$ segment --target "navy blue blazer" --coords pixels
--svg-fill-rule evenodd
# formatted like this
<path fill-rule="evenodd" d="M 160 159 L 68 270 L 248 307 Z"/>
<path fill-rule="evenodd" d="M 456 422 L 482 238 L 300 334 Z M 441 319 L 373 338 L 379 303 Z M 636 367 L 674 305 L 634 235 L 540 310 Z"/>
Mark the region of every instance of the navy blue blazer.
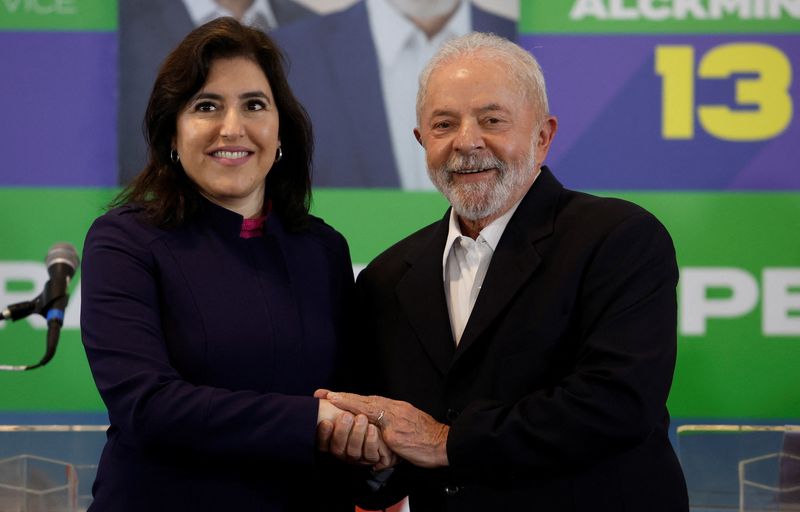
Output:
<path fill-rule="evenodd" d="M 389 480 L 385 504 L 408 493 L 412 512 L 469 512 L 525 510 L 569 512 L 688 512 L 688 498 L 682 471 L 668 438 L 669 420 L 666 404 L 676 359 L 676 287 L 678 273 L 672 239 L 655 217 L 636 205 L 617 199 L 601 198 L 565 189 L 545 167 L 514 213 L 497 246 L 478 297 L 458 346 L 453 342 L 442 279 L 442 256 L 448 231 L 449 215 L 390 247 L 359 274 L 358 284 L 363 300 L 365 370 L 372 371 L 366 391 L 409 402 L 451 427 L 446 447 L 450 466 L 433 470 L 402 465 Z"/>
<path fill-rule="evenodd" d="M 277 29 L 270 34 L 286 53 L 290 62 L 289 81 L 294 93 L 310 114 L 315 135 L 314 172 L 313 178 L 315 186 L 332 187 L 399 187 L 400 183 L 391 141 L 380 81 L 377 56 L 370 29 L 366 4 L 362 0 L 347 9 L 329 15 L 304 19 Z M 513 40 L 516 38 L 516 26 L 513 21 L 487 12 L 472 5 L 473 30 L 491 32 Z"/>
<path fill-rule="evenodd" d="M 111 424 L 94 487 L 93 511 L 218 510 L 275 511 L 300 510 L 352 510 L 352 506 L 327 487 L 332 480 L 314 446 L 318 401 L 311 396 L 316 389 L 333 386 L 346 326 L 345 315 L 353 280 L 348 248 L 342 236 L 316 218 L 305 233 L 287 233 L 275 214 L 268 217 L 263 238 L 240 239 L 241 216 L 208 202 L 198 218 L 185 226 L 167 231 L 142 222 L 135 207 L 116 208 L 96 220 L 88 233 L 83 254 L 81 332 L 95 382 L 107 407 Z"/>

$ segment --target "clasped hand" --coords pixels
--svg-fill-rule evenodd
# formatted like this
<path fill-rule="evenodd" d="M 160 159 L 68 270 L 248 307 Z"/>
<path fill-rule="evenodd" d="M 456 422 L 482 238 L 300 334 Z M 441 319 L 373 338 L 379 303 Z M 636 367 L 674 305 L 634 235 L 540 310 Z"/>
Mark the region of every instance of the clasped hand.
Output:
<path fill-rule="evenodd" d="M 320 418 L 317 429 L 318 445 L 320 449 L 348 461 L 372 465 L 377 471 L 395 465 L 400 457 L 417 466 L 429 468 L 448 465 L 446 446 L 449 427 L 436 421 L 433 417 L 407 403 L 378 396 L 363 396 L 355 394 L 331 392 L 327 390 L 319 390 L 313 395 L 321 399 Z"/>

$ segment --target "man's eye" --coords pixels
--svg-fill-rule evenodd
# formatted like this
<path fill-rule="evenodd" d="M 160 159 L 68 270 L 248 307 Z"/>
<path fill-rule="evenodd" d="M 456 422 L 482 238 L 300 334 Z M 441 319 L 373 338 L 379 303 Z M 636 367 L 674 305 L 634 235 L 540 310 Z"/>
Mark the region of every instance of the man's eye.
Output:
<path fill-rule="evenodd" d="M 450 127 L 451 125 L 452 124 L 448 121 L 441 121 L 434 124 L 434 129 L 446 129 Z"/>

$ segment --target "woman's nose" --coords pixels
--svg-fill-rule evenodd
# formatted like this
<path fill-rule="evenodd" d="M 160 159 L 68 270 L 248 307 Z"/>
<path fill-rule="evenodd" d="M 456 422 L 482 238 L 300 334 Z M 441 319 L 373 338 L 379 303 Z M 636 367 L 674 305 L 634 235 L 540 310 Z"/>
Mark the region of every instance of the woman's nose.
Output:
<path fill-rule="evenodd" d="M 240 113 L 235 109 L 228 109 L 222 120 L 222 125 L 220 131 L 221 138 L 233 139 L 238 138 L 244 135 L 244 129 Z"/>

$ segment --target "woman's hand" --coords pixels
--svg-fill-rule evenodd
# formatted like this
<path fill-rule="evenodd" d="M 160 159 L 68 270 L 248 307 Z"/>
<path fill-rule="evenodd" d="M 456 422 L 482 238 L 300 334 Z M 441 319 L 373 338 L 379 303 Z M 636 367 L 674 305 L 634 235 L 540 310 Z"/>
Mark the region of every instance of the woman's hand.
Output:
<path fill-rule="evenodd" d="M 386 469 L 395 465 L 398 461 L 397 457 L 384 442 L 377 427 L 369 423 L 366 415 L 354 415 L 338 408 L 322 397 L 328 392 L 321 390 L 314 394 L 320 399 L 317 427 L 317 440 L 318 448 L 322 451 L 331 453 L 338 458 L 349 462 L 372 466 L 376 470 Z"/>
<path fill-rule="evenodd" d="M 317 426 L 323 421 L 334 421 L 342 414 L 346 412 L 342 410 L 333 405 L 329 400 L 325 399 L 319 399 L 319 405 L 317 421 Z"/>

